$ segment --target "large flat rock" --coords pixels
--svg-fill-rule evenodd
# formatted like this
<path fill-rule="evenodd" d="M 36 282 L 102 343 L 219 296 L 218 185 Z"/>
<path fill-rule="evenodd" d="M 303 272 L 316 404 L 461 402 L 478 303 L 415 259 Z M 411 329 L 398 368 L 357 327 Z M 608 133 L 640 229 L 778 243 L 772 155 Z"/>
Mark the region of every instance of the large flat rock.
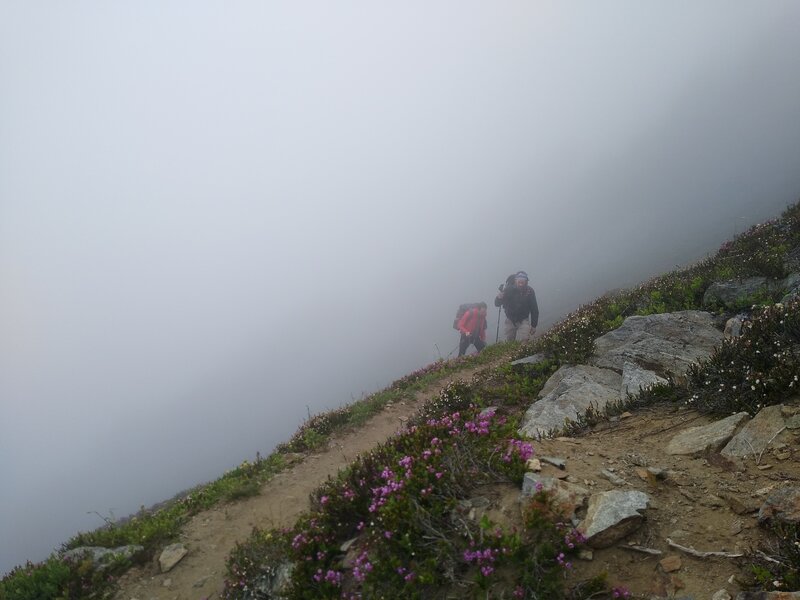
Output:
<path fill-rule="evenodd" d="M 595 355 L 589 360 L 590 364 L 622 373 L 627 361 L 661 374 L 682 376 L 692 364 L 709 357 L 723 339 L 723 333 L 715 327 L 713 315 L 702 311 L 683 311 L 672 313 L 628 317 L 620 327 L 598 338 L 595 343 Z"/>
<path fill-rule="evenodd" d="M 523 424 L 519 430 L 520 434 L 535 438 L 540 438 L 563 428 L 567 422 L 575 422 L 590 406 L 601 411 L 609 402 L 619 401 L 622 376 L 616 372 L 587 365 L 561 367 L 548 381 L 541 392 L 542 397 L 529 408 L 523 419 Z"/>
<path fill-rule="evenodd" d="M 716 452 L 731 440 L 740 424 L 750 418 L 747 412 L 741 412 L 708 425 L 688 428 L 672 438 L 666 448 L 667 453 L 673 455 L 696 455 L 709 451 Z"/>
<path fill-rule="evenodd" d="M 783 405 L 775 405 L 764 408 L 735 435 L 721 451 L 724 456 L 742 458 L 750 456 L 758 457 L 767 447 L 771 443 L 779 441 L 781 431 L 786 438 L 789 434 L 784 431 L 786 427 L 786 419 L 783 413 Z"/>

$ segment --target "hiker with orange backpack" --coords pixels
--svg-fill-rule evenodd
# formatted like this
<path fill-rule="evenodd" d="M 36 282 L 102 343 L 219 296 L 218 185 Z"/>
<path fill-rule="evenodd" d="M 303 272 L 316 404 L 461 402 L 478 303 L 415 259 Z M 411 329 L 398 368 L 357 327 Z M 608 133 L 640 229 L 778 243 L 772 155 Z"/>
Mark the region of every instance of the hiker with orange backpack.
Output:
<path fill-rule="evenodd" d="M 486 320 L 487 306 L 485 302 L 481 302 L 473 307 L 466 310 L 457 322 L 457 328 L 461 333 L 458 356 L 463 356 L 470 344 L 473 344 L 479 353 L 485 346 Z"/>

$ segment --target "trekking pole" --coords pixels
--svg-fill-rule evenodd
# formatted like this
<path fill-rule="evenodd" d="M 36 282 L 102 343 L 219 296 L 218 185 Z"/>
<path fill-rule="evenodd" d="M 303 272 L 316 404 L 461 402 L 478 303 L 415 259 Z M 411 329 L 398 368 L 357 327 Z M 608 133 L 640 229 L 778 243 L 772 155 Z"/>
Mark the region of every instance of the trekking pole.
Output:
<path fill-rule="evenodd" d="M 496 343 L 498 342 L 499 338 L 499 329 L 501 314 L 500 316 L 502 306 L 498 307 L 498 319 L 497 326 L 496 339 Z M 497 287 L 499 291 L 502 292 L 504 288 L 503 284 Z"/>

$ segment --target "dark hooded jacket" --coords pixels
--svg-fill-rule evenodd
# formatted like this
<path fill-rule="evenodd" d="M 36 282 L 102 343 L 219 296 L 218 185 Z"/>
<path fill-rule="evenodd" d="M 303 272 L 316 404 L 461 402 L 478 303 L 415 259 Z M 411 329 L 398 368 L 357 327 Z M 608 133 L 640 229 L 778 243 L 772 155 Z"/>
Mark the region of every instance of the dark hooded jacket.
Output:
<path fill-rule="evenodd" d="M 535 293 L 533 289 L 527 284 L 523 289 L 514 285 L 510 285 L 506 287 L 502 298 L 495 298 L 495 306 L 503 306 L 508 319 L 517 324 L 530 316 L 530 325 L 535 328 L 538 324 L 539 311 Z"/>

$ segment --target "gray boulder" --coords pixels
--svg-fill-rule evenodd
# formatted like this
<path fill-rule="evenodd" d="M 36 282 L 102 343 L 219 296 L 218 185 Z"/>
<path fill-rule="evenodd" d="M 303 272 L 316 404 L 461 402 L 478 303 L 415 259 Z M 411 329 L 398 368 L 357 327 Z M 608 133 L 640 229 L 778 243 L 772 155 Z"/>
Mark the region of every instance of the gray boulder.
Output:
<path fill-rule="evenodd" d="M 575 422 L 590 406 L 600 410 L 610 402 L 619 401 L 622 378 L 617 372 L 586 365 L 561 367 L 548 381 L 540 394 L 542 398 L 529 407 L 518 433 L 534 438 L 540 438 L 563 428 L 567 422 Z"/>
<path fill-rule="evenodd" d="M 294 568 L 294 564 L 290 562 L 286 561 L 273 566 L 261 570 L 266 572 L 258 577 L 252 589 L 245 592 L 244 600 L 286 600 L 289 598 L 291 578 Z"/>
<path fill-rule="evenodd" d="M 786 303 L 800 295 L 800 273 L 792 273 L 783 281 L 783 285 L 785 294 L 781 300 L 782 303 Z"/>
<path fill-rule="evenodd" d="M 787 487 L 775 491 L 769 495 L 764 503 L 759 510 L 758 519 L 760 523 L 775 521 L 791 524 L 797 524 L 800 520 L 800 488 L 794 487 Z"/>
<path fill-rule="evenodd" d="M 741 423 L 749 418 L 748 412 L 741 412 L 708 425 L 689 428 L 679 433 L 671 439 L 666 448 L 667 453 L 673 455 L 695 455 L 710 451 L 716 452 L 730 440 Z"/>
<path fill-rule="evenodd" d="M 734 338 L 741 336 L 745 320 L 744 315 L 737 315 L 727 320 L 724 330 L 725 339 Z"/>
<path fill-rule="evenodd" d="M 752 277 L 747 279 L 733 280 L 712 283 L 707 289 L 702 300 L 703 306 L 711 308 L 722 307 L 732 310 L 736 310 L 749 306 L 770 295 L 777 287 L 776 282 L 765 277 Z"/>
<path fill-rule="evenodd" d="M 612 490 L 592 495 L 590 499 L 586 517 L 579 528 L 587 538 L 587 544 L 593 548 L 602 548 L 610 546 L 622 539 L 640 527 L 644 521 L 644 516 L 639 512 L 646 509 L 650 500 L 646 493 L 639 491 Z"/>
<path fill-rule="evenodd" d="M 90 558 L 94 567 L 102 569 L 110 566 L 115 559 L 131 559 L 137 554 L 143 551 L 145 547 L 138 545 L 127 545 L 114 548 L 109 548 L 93 546 L 85 546 L 72 549 L 62 553 L 61 558 L 70 561 L 81 561 Z"/>
<path fill-rule="evenodd" d="M 662 374 L 682 376 L 692 364 L 709 357 L 723 339 L 723 333 L 715 327 L 713 315 L 700 311 L 682 311 L 673 313 L 628 317 L 620 327 L 598 338 L 595 343 L 595 354 L 588 362 L 598 367 L 623 372 L 626 362 L 635 363 L 646 369 Z"/>
<path fill-rule="evenodd" d="M 542 362 L 548 358 L 544 353 L 538 353 L 531 356 L 528 356 L 514 361 L 510 363 L 513 366 L 527 364 L 537 364 Z"/>
<path fill-rule="evenodd" d="M 721 451 L 722 456 L 744 458 L 751 456 L 758 457 L 767 447 L 769 443 L 777 440 L 780 432 L 786 428 L 786 420 L 783 410 L 783 405 L 766 406 L 736 434 Z"/>
<path fill-rule="evenodd" d="M 721 307 L 731 310 L 736 310 L 748 307 L 752 305 L 771 301 L 777 295 L 783 295 L 782 303 L 800 294 L 800 273 L 793 273 L 784 279 L 779 280 L 762 277 L 754 277 L 713 283 L 709 287 L 703 297 L 703 306 L 711 308 Z"/>

